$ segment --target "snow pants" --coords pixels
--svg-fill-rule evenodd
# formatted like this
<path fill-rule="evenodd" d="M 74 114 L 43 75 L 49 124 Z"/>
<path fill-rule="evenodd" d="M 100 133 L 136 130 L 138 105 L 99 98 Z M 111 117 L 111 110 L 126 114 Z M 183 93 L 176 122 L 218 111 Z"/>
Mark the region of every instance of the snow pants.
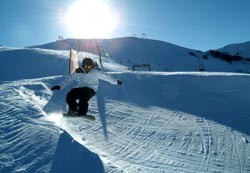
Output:
<path fill-rule="evenodd" d="M 71 111 L 78 112 L 78 115 L 86 115 L 88 111 L 88 101 L 95 95 L 95 91 L 93 89 L 86 87 L 82 87 L 78 88 L 73 88 L 68 94 L 67 92 L 66 101 L 69 107 L 69 111 Z M 78 102 L 76 101 L 79 100 Z"/>

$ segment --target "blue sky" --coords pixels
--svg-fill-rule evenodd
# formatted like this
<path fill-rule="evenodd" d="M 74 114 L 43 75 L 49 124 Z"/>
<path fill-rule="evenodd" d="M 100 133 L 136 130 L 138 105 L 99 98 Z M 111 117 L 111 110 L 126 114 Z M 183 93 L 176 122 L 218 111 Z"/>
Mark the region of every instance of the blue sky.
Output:
<path fill-rule="evenodd" d="M 119 14 L 120 22 L 115 31 L 111 34 L 107 35 L 107 38 L 130 36 L 136 35 L 137 37 L 141 37 L 143 32 L 146 34 L 147 38 L 165 41 L 185 47 L 202 50 L 214 49 L 222 47 L 228 44 L 250 41 L 250 1 L 248 0 L 105 0 L 114 14 Z M 45 1 L 37 0 L 1 0 L 0 5 L 0 20 L 1 24 L 0 31 L 0 44 L 8 46 L 19 46 L 17 47 L 36 45 L 51 42 L 56 40 L 58 35 L 62 35 L 65 39 L 75 37 L 67 29 L 65 25 L 62 21 L 62 17 L 69 7 L 75 1 L 71 0 L 49 0 Z"/>

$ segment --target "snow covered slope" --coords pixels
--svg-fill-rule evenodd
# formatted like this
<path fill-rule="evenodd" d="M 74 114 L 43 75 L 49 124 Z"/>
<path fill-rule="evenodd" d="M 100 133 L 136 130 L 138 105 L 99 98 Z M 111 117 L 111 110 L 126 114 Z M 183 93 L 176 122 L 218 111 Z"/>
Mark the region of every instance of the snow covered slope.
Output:
<path fill-rule="evenodd" d="M 247 41 L 249 42 L 234 44 L 228 45 L 222 48 L 218 49 L 218 50 L 222 52 L 226 52 L 232 55 L 236 55 L 237 54 L 247 58 L 250 58 L 250 41 Z"/>
<path fill-rule="evenodd" d="M 125 67 L 112 61 L 108 58 L 104 58 L 104 64 L 109 75 L 123 80 L 123 86 L 114 86 L 102 81 L 99 92 L 105 97 L 108 140 L 104 137 L 102 124 L 98 113 L 97 96 L 90 101 L 90 114 L 96 115 L 97 121 L 89 121 L 82 118 L 65 118 L 58 112 L 48 114 L 43 110 L 51 104 L 51 98 L 58 100 L 58 106 L 64 106 L 65 92 L 61 91 L 54 93 L 50 90 L 51 86 L 63 80 L 63 76 L 53 76 L 67 73 L 68 51 L 61 51 L 37 49 L 19 49 L 1 48 L 0 55 L 2 68 L 13 67 L 10 71 L 1 71 L 0 98 L 0 173 L 45 172 L 57 172 L 61 173 L 72 172 L 114 173 L 119 172 L 167 172 L 171 173 L 188 172 L 209 172 L 246 173 L 250 172 L 250 119 L 249 112 L 250 96 L 249 91 L 250 75 L 233 73 L 187 72 L 135 72 L 127 71 Z M 96 58 L 98 56 L 84 53 L 82 57 L 87 55 Z M 38 57 L 37 61 L 32 58 Z"/>
<path fill-rule="evenodd" d="M 0 81 L 5 81 L 23 79 L 27 79 L 43 77 L 51 76 L 56 75 L 64 75 L 68 74 L 69 61 L 69 57 L 70 51 L 62 51 L 48 50 L 36 48 L 24 48 L 26 49 L 16 48 L 0 47 L 0 62 L 1 66 L 0 71 Z M 123 66 L 115 63 L 110 64 L 106 58 L 103 58 L 103 64 L 105 65 L 105 69 L 108 68 L 108 71 L 118 71 L 127 69 Z M 85 53 L 80 53 L 79 56 L 80 59 L 86 57 L 86 56 L 91 57 L 98 61 L 98 56 L 93 54 Z"/>
<path fill-rule="evenodd" d="M 60 51 L 46 50 L 46 51 L 39 49 L 22 49 L 12 48 L 0 47 L 0 61 L 1 65 L 0 74 L 0 81 L 12 80 L 23 79 L 28 78 L 26 79 L 56 75 L 67 74 L 66 69 L 66 65 L 68 62 L 68 51 Z"/>
<path fill-rule="evenodd" d="M 51 90 L 45 85 L 50 78 L 42 78 L 44 79 L 25 80 L 10 82 L 0 85 L 0 148 L 0 173 L 15 173 L 34 172 L 38 173 L 57 172 L 55 173 L 64 172 L 104 172 L 103 166 L 101 161 L 97 155 L 93 153 L 83 146 L 74 141 L 68 133 L 62 131 L 52 123 L 44 120 L 46 114 L 42 111 L 42 107 L 46 104 L 51 94 Z"/>
<path fill-rule="evenodd" d="M 128 73 L 112 73 L 113 76 L 121 78 L 124 82 L 123 88 L 102 83 L 102 92 L 105 93 L 107 123 L 108 127 L 108 141 L 105 140 L 97 110 L 96 97 L 90 101 L 90 113 L 97 116 L 97 121 L 88 121 L 81 118 L 64 118 L 58 113 L 46 115 L 42 109 L 48 102 L 52 93 L 49 88 L 53 84 L 59 81 L 62 77 L 55 77 L 9 82 L 2 84 L 0 98 L 1 114 L 1 143 L 0 168 L 1 172 L 49 172 L 66 172 L 70 170 L 77 172 L 188 172 L 250 172 L 250 125 L 249 110 L 250 96 L 248 90 L 250 75 L 218 73 L 138 73 L 126 72 Z M 61 133 L 60 128 L 66 131 Z M 64 96 L 59 94 L 59 99 Z M 74 140 L 68 135 L 72 136 Z"/>
<path fill-rule="evenodd" d="M 131 68 L 135 65 L 140 64 L 150 64 L 152 71 L 198 71 L 203 70 L 213 72 L 250 72 L 250 64 L 244 61 L 236 62 L 229 63 L 220 59 L 216 59 L 215 57 L 211 56 L 206 52 L 202 52 L 198 50 L 194 50 L 182 47 L 172 44 L 166 42 L 148 39 L 144 39 L 131 37 L 125 37 L 127 38 L 103 39 L 66 39 L 62 41 L 54 42 L 43 45 L 35 46 L 34 47 L 49 49 L 60 50 L 68 50 L 72 48 L 76 50 L 98 54 L 98 47 L 101 47 L 103 55 L 108 57 L 112 60 L 120 64 L 126 65 Z M 244 45 L 238 45 L 237 49 L 242 50 L 244 58 L 248 58 L 250 48 L 248 43 Z M 235 48 L 227 47 L 231 51 L 235 51 Z"/>
<path fill-rule="evenodd" d="M 76 50 L 98 54 L 98 50 L 97 46 L 100 46 L 104 55 L 104 56 L 108 56 L 112 59 L 121 64 L 131 67 L 136 64 L 151 64 L 153 70 L 168 71 L 179 70 L 188 71 L 197 69 L 197 62 L 193 60 L 194 58 L 189 55 L 189 51 L 193 51 L 190 49 L 188 49 L 164 42 L 160 41 L 146 39 L 142 39 L 130 37 L 125 38 L 109 39 L 98 40 L 94 39 L 83 39 L 79 40 L 73 39 L 67 39 L 62 42 L 55 42 L 34 47 L 49 49 L 62 50 L 68 50 L 73 47 Z"/>

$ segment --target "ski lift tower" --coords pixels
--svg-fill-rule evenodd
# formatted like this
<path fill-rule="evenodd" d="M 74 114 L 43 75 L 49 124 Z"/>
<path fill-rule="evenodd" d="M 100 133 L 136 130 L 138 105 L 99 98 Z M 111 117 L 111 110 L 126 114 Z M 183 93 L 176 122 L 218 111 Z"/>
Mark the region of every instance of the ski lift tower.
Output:
<path fill-rule="evenodd" d="M 102 57 L 102 48 L 100 44 L 101 43 L 96 42 L 96 45 L 99 56 L 99 63 L 101 67 L 101 71 L 103 71 Z"/>
<path fill-rule="evenodd" d="M 59 35 L 57 40 L 58 46 L 59 48 L 61 44 L 62 47 L 63 45 L 63 36 Z"/>

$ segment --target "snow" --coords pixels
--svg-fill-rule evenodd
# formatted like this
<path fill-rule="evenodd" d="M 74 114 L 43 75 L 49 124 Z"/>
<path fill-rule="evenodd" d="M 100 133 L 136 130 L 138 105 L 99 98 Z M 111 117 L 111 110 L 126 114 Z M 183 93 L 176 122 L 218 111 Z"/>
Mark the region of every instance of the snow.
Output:
<path fill-rule="evenodd" d="M 129 67 L 132 68 L 133 65 L 142 64 L 150 64 L 152 71 L 167 71 L 171 72 L 180 71 L 199 71 L 201 63 L 203 65 L 206 71 L 213 72 L 250 72 L 249 63 L 243 61 L 230 63 L 220 60 L 208 55 L 207 52 L 185 48 L 169 43 L 161 41 L 148 39 L 144 39 L 132 37 L 125 37 L 127 38 L 103 39 L 65 39 L 62 43 L 54 42 L 42 45 L 33 46 L 39 48 L 65 50 L 73 48 L 76 50 L 98 54 L 98 50 L 96 48 L 97 45 L 102 48 L 102 53 L 110 59 L 114 61 Z M 237 44 L 230 46 L 225 51 L 235 54 L 237 50 L 239 54 L 245 58 L 250 58 L 249 46 L 249 42 L 242 44 Z M 195 56 L 190 55 L 191 52 Z M 208 56 L 204 58 L 204 54 Z"/>
<path fill-rule="evenodd" d="M 238 172 L 245 173 L 250 172 L 250 120 L 249 111 L 250 95 L 248 90 L 250 83 L 250 75 L 237 73 L 215 72 L 186 72 L 182 71 L 176 72 L 130 72 L 127 67 L 104 58 L 105 71 L 111 71 L 107 74 L 123 81 L 123 86 L 111 85 L 106 82 L 100 82 L 98 93 L 90 102 L 90 113 L 97 117 L 95 122 L 81 118 L 63 118 L 60 112 L 66 109 L 64 101 L 65 95 L 70 86 L 64 90 L 53 92 L 49 89 L 64 79 L 68 67 L 67 60 L 69 51 L 61 51 L 29 48 L 23 49 L 14 49 L 4 48 L 0 51 L 1 65 L 5 69 L 12 66 L 14 70 L 9 72 L 1 69 L 0 102 L 0 173 L 15 172 L 104 172 L 108 173 L 125 172 L 214 172 Z M 98 56 L 84 52 L 82 56 L 93 56 L 97 61 Z M 211 64 L 218 64 L 211 60 Z"/>
<path fill-rule="evenodd" d="M 236 55 L 237 54 L 244 57 L 249 58 L 250 58 L 250 52 L 249 45 L 250 47 L 250 42 L 248 42 L 250 41 L 238 44 L 234 44 L 228 45 L 222 48 L 218 49 L 219 50 L 222 52 L 224 52 L 228 53 L 232 55 Z"/>

